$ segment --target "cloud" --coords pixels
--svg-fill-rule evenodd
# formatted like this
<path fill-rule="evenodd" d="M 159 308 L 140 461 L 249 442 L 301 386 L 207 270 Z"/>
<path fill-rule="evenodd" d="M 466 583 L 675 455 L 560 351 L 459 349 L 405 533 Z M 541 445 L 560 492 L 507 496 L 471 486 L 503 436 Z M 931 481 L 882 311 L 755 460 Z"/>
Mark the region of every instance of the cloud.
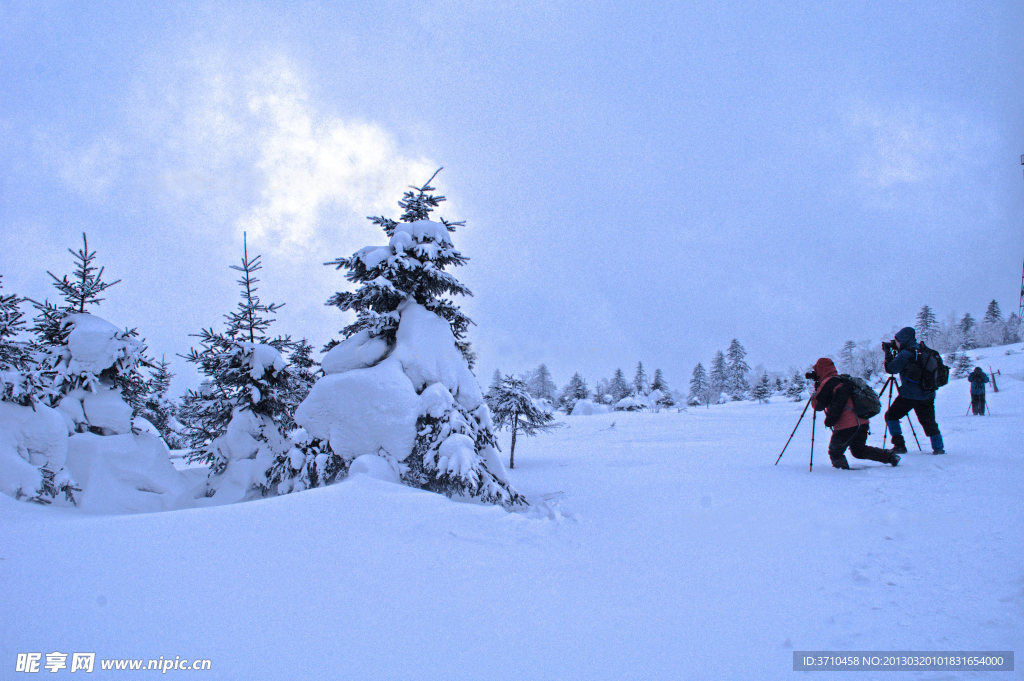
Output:
<path fill-rule="evenodd" d="M 176 62 L 155 64 L 139 80 L 117 124 L 103 136 L 68 153 L 60 175 L 71 189 L 92 200 L 103 200 L 115 191 L 137 191 L 128 203 L 152 201 L 173 220 L 175 215 L 203 215 L 203 221 L 193 221 L 192 230 L 249 232 L 265 249 L 294 254 L 329 236 L 333 246 L 351 250 L 382 239 L 379 230 L 364 219 L 366 215 L 396 213 L 396 203 L 408 185 L 427 180 L 440 164 L 402 148 L 393 134 L 377 123 L 340 118 L 312 100 L 295 64 L 281 56 L 257 60 L 215 49 L 197 49 Z"/>

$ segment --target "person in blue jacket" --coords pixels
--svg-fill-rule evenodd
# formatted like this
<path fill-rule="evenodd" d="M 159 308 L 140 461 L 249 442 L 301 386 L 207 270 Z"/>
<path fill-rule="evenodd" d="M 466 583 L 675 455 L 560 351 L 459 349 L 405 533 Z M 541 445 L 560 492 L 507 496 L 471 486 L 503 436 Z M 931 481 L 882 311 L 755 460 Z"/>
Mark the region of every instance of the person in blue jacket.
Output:
<path fill-rule="evenodd" d="M 906 445 L 900 425 L 900 419 L 914 411 L 924 430 L 925 435 L 929 436 L 934 454 L 945 454 L 943 440 L 935 418 L 934 391 L 922 389 L 921 385 L 908 377 L 908 370 L 917 358 L 917 351 L 920 347 L 916 339 L 915 328 L 905 327 L 894 335 L 898 353 L 885 363 L 885 371 L 890 374 L 901 374 L 898 389 L 899 394 L 885 413 L 884 417 L 889 429 L 892 433 L 892 443 L 896 454 L 907 453 Z"/>
<path fill-rule="evenodd" d="M 972 373 L 967 377 L 971 384 L 971 402 L 974 415 L 984 415 L 986 403 L 986 389 L 985 384 L 989 382 L 989 377 L 982 371 L 980 367 L 975 367 Z"/>

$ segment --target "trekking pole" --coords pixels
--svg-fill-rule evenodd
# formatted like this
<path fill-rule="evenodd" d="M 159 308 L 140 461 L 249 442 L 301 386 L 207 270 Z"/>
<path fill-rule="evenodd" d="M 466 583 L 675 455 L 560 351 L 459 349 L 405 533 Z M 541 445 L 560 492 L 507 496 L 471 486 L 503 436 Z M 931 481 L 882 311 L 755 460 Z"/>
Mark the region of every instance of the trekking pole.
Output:
<path fill-rule="evenodd" d="M 891 374 L 884 384 L 879 394 L 880 396 L 885 394 L 886 387 L 889 387 L 889 391 L 888 406 L 891 407 L 892 397 L 892 390 L 891 386 L 894 378 Z M 882 448 L 884 449 L 888 430 L 888 421 L 885 421 L 885 426 L 883 432 Z"/>
<path fill-rule="evenodd" d="M 973 407 L 973 400 L 971 404 L 969 404 L 967 412 L 966 411 L 965 416 L 970 414 L 971 411 Z"/>
<path fill-rule="evenodd" d="M 908 424 L 909 424 L 916 443 L 919 448 L 919 451 L 924 451 L 921 447 L 920 443 L 916 435 L 916 432 L 914 428 L 911 420 L 909 414 L 907 416 Z"/>
<path fill-rule="evenodd" d="M 812 418 L 812 438 L 810 456 L 809 472 L 813 472 L 813 453 L 814 447 L 815 433 L 816 417 L 817 411 L 815 411 Z"/>
<path fill-rule="evenodd" d="M 774 465 L 777 465 L 788 445 L 794 435 L 804 416 L 808 407 L 810 404 L 811 398 L 809 398 L 794 428 L 777 460 Z"/>

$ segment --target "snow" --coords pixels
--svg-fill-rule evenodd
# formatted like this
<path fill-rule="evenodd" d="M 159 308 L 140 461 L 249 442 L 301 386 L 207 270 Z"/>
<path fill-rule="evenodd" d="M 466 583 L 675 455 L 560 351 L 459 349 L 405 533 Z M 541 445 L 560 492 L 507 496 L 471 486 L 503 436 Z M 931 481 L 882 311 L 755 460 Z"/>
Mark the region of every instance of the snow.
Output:
<path fill-rule="evenodd" d="M 67 339 L 67 347 L 71 355 L 64 370 L 68 375 L 90 374 L 97 377 L 103 370 L 112 367 L 120 361 L 136 359 L 144 347 L 139 340 L 129 337 L 122 331 L 102 318 L 86 313 L 67 315 L 63 324 L 71 325 L 71 331 Z"/>
<path fill-rule="evenodd" d="M 256 381 L 261 380 L 266 374 L 279 372 L 285 368 L 286 363 L 278 350 L 271 346 L 259 343 L 236 341 L 237 345 L 243 348 L 246 365 L 249 369 L 251 378 Z M 259 401 L 258 397 L 253 401 Z"/>
<path fill-rule="evenodd" d="M 79 433 L 69 437 L 67 447 L 67 468 L 83 489 L 79 496 L 79 508 L 85 514 L 106 514 L 141 513 L 187 508 L 195 505 L 188 480 L 171 465 L 168 448 L 160 438 L 145 433 L 102 436 L 91 433 Z"/>
<path fill-rule="evenodd" d="M 599 404 L 587 399 L 577 401 L 571 412 L 571 416 L 588 416 L 596 414 L 602 414 L 607 413 L 612 410 L 607 405 Z"/>
<path fill-rule="evenodd" d="M 324 355 L 321 361 L 321 367 L 325 375 L 343 373 L 354 369 L 365 368 L 375 365 L 386 356 L 390 348 L 384 339 L 371 337 L 368 330 L 363 330 L 338 344 Z"/>
<path fill-rule="evenodd" d="M 804 405 L 792 402 L 737 402 L 685 411 L 615 413 L 564 417 L 565 428 L 518 441 L 512 481 L 534 504 L 521 514 L 494 506 L 459 502 L 388 481 L 380 456 L 355 462 L 356 472 L 338 485 L 247 503 L 160 514 L 84 517 L 78 509 L 35 506 L 0 495 L 0 645 L 8 662 L 19 651 L 94 651 L 99 658 L 200 656 L 214 661 L 204 678 L 500 679 L 514 673 L 524 679 L 792 679 L 793 650 L 1023 650 L 1024 646 L 1024 525 L 1020 523 L 1021 436 L 1024 419 L 1024 356 L 1019 345 L 973 352 L 998 371 L 999 392 L 987 394 L 993 416 L 967 416 L 968 382 L 958 378 L 938 392 L 937 413 L 949 454 L 937 457 L 911 449 L 897 468 L 861 461 L 862 470 L 840 471 L 827 465 L 827 431 L 818 426 L 814 471 L 809 473 L 810 412 L 777 467 L 772 466 Z M 869 443 L 880 443 L 882 422 L 876 417 Z M 925 674 L 913 678 L 974 678 L 966 674 Z M 848 674 L 818 673 L 815 678 L 850 679 Z M 330 642 L 311 645 L 311 630 Z"/>
<path fill-rule="evenodd" d="M 132 409 L 123 399 L 118 389 L 99 385 L 95 392 L 85 389 L 74 389 L 61 399 L 58 408 L 69 416 L 76 425 L 82 423 L 103 429 L 104 434 L 121 434 L 130 432 L 132 423 Z"/>
<path fill-rule="evenodd" d="M 614 404 L 614 410 L 639 410 L 645 408 L 647 404 L 646 400 L 636 398 L 631 396 L 628 396 L 621 399 Z"/>
<path fill-rule="evenodd" d="M 365 454 L 376 454 L 381 450 L 401 461 L 411 453 L 416 435 L 416 424 L 420 409 L 420 398 L 398 362 L 390 358 L 373 367 L 324 376 L 313 387 L 306 399 L 296 410 L 295 421 L 313 437 L 329 441 L 334 452 L 349 461 Z"/>
<path fill-rule="evenodd" d="M 56 474 L 64 467 L 68 448 L 68 432 L 63 416 L 55 410 L 43 405 L 25 406 L 0 401 L 0 492 L 15 497 L 20 493 L 32 497 L 40 487 L 42 479 L 39 467 L 46 466 Z"/>

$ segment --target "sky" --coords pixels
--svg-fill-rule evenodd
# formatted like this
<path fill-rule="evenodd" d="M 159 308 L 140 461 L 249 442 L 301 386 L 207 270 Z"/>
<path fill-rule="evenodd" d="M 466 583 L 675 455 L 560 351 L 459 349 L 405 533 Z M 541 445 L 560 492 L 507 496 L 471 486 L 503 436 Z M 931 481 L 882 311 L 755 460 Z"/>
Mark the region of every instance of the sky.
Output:
<path fill-rule="evenodd" d="M 592 384 L 619 368 L 661 368 L 671 386 L 684 389 L 694 365 L 739 338 L 751 364 L 784 371 L 836 352 L 846 339 L 874 341 L 913 320 L 920 306 L 979 317 L 993 298 L 1006 314 L 1017 310 L 1024 244 L 1024 43 L 1024 6 L 1015 1 L 915 2 L 455 2 L 120 3 L 0 2 L 0 267 L 5 293 L 56 300 L 48 274 L 69 274 L 84 231 L 109 280 L 120 279 L 96 312 L 118 326 L 137 327 L 152 355 L 170 358 L 182 389 L 199 381 L 183 359 L 201 327 L 220 327 L 239 294 L 231 266 L 241 260 L 243 235 L 264 264 L 259 292 L 264 302 L 286 303 L 271 331 L 326 343 L 349 321 L 325 301 L 348 282 L 325 262 L 387 239 L 365 216 L 398 216 L 401 193 L 443 167 L 434 186 L 449 199 L 435 215 L 466 222 L 453 239 L 470 263 L 454 272 L 475 294 L 461 305 L 476 323 L 470 332 L 482 384 L 496 368 L 518 373 L 545 362 L 560 386 L 577 370 Z"/>

